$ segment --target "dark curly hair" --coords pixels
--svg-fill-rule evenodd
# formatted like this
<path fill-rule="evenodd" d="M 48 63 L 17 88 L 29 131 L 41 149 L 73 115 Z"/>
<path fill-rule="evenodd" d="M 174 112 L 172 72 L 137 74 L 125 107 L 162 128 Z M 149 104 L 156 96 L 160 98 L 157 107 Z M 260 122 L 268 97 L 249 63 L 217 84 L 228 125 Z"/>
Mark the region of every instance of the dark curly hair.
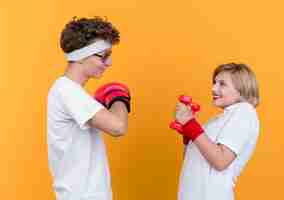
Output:
<path fill-rule="evenodd" d="M 60 45 L 62 49 L 65 53 L 69 53 L 77 49 L 79 49 L 92 43 L 96 39 L 102 39 L 107 41 L 114 45 L 119 43 L 120 39 L 119 31 L 105 18 L 105 19 L 96 16 L 92 18 L 80 18 L 74 17 L 70 22 L 66 24 L 64 29 L 61 34 Z"/>

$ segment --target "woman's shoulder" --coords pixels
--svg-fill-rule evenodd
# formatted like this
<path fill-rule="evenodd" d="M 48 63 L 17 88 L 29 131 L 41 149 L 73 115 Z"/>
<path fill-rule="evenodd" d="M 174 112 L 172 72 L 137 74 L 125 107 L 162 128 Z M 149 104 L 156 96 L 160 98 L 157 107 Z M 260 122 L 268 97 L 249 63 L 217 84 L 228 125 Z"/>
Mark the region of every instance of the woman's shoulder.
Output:
<path fill-rule="evenodd" d="M 238 102 L 240 103 L 236 103 L 226 108 L 225 109 L 224 113 L 229 112 L 237 112 L 242 114 L 251 115 L 257 115 L 256 110 L 254 106 L 247 102 Z"/>

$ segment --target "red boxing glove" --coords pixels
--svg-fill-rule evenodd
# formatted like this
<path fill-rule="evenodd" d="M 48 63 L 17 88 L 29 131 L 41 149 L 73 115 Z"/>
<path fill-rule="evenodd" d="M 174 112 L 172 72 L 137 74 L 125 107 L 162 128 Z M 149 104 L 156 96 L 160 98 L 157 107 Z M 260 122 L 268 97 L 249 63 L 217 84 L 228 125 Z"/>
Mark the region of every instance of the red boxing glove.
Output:
<path fill-rule="evenodd" d="M 114 82 L 112 82 L 104 85 L 98 89 L 97 90 L 94 95 L 95 99 L 101 103 L 108 109 L 110 108 L 115 101 L 120 101 L 124 103 L 125 104 L 128 111 L 129 113 L 130 111 L 130 93 L 128 87 L 120 83 Z"/>
<path fill-rule="evenodd" d="M 193 119 L 190 119 L 187 123 L 183 125 L 183 132 L 181 133 L 182 135 L 187 137 L 191 139 L 193 141 L 199 136 L 204 133 L 204 131 L 200 124 L 199 124 L 195 118 L 191 118 Z"/>

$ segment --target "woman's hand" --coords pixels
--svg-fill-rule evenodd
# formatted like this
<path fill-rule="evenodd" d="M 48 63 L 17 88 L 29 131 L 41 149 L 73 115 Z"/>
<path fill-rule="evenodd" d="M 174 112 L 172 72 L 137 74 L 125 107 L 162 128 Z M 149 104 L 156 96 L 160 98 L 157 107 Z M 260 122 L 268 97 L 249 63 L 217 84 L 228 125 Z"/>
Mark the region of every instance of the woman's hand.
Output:
<path fill-rule="evenodd" d="M 176 110 L 175 115 L 176 120 L 183 125 L 191 119 L 195 117 L 194 116 L 192 112 L 191 107 L 179 102 L 178 102 L 176 106 Z"/>

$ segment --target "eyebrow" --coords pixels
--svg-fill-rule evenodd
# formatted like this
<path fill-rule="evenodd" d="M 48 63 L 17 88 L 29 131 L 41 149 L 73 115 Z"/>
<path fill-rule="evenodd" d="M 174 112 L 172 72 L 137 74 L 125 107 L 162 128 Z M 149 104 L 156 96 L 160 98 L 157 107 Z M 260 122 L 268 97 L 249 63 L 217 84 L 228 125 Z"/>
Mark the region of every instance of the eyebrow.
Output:
<path fill-rule="evenodd" d="M 214 82 L 218 82 L 225 83 L 227 82 L 223 79 L 218 80 L 214 79 Z"/>

